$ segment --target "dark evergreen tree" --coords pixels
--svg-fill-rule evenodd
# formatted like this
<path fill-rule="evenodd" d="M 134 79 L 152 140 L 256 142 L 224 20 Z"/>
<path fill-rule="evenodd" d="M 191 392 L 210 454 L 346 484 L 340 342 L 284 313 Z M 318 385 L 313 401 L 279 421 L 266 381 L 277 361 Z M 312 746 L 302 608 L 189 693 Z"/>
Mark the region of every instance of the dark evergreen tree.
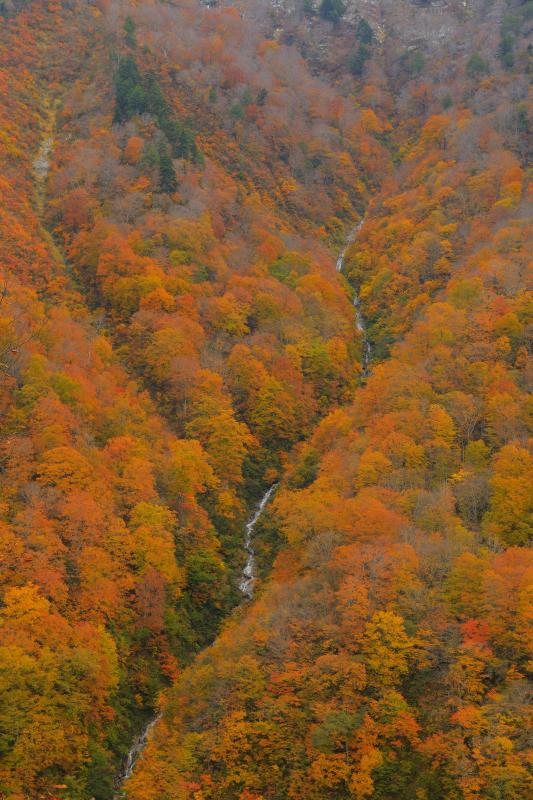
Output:
<path fill-rule="evenodd" d="M 178 189 L 178 182 L 172 160 L 166 140 L 162 140 L 159 145 L 159 190 L 164 193 L 168 194 L 172 194 Z"/>
<path fill-rule="evenodd" d="M 349 63 L 349 67 L 352 74 L 357 77 L 361 77 L 364 71 L 364 67 L 369 55 L 369 49 L 365 44 L 361 44 L 356 52 L 351 55 Z"/>
<path fill-rule="evenodd" d="M 374 38 L 374 34 L 372 29 L 368 22 L 363 18 L 359 20 L 356 30 L 356 37 L 359 42 L 364 45 L 368 45 L 371 44 Z"/>
<path fill-rule="evenodd" d="M 126 18 L 124 23 L 125 41 L 130 47 L 136 47 L 137 46 L 135 31 L 136 33 L 136 26 L 134 21 L 129 14 Z"/>
<path fill-rule="evenodd" d="M 466 66 L 466 73 L 467 77 L 473 79 L 489 72 L 489 65 L 476 51 L 468 60 Z"/>
<path fill-rule="evenodd" d="M 502 64 L 507 69 L 514 67 L 514 52 L 515 36 L 509 31 L 502 33 L 498 50 L 498 55 Z"/>
<path fill-rule="evenodd" d="M 343 0 L 322 0 L 320 7 L 320 15 L 325 19 L 337 24 L 345 13 L 346 8 Z"/>
<path fill-rule="evenodd" d="M 142 83 L 141 76 L 133 56 L 129 55 L 121 60 L 115 78 L 115 105 L 114 122 L 124 122 L 128 120 L 137 113 L 143 113 L 146 109 L 146 98 Z"/>
<path fill-rule="evenodd" d="M 172 156 L 186 159 L 198 163 L 203 163 L 197 147 L 194 131 L 190 124 L 173 119 L 172 110 L 159 85 L 155 74 L 151 71 L 142 77 L 133 56 L 129 55 L 120 62 L 115 79 L 116 96 L 114 121 L 121 123 L 127 121 L 137 114 L 150 114 L 166 137 L 165 146 L 168 152 L 168 143 L 172 152 L 168 156 L 168 160 Z M 166 164 L 163 168 L 166 177 L 162 179 L 165 185 L 170 187 L 170 191 L 174 191 L 170 174 L 176 175 Z"/>
<path fill-rule="evenodd" d="M 146 98 L 147 111 L 155 117 L 159 125 L 162 129 L 166 121 L 170 119 L 171 112 L 168 104 L 158 83 L 154 73 L 151 71 L 146 74 L 144 81 L 144 87 Z"/>
<path fill-rule="evenodd" d="M 179 143 L 179 155 L 183 158 L 194 161 L 197 159 L 198 152 L 195 137 L 193 132 L 188 126 L 183 126 L 181 131 Z"/>

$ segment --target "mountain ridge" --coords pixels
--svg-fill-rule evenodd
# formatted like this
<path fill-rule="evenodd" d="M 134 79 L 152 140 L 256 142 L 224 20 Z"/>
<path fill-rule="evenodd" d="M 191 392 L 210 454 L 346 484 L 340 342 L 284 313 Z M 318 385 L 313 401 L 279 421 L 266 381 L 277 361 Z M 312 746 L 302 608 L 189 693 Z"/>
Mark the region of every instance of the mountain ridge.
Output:
<path fill-rule="evenodd" d="M 528 4 L 358 3 L 291 6 L 246 1 L 207 9 L 194 2 L 140 4 L 124 2 L 32 2 L 2 4 L 0 81 L 5 99 L 0 115 L 2 208 L 1 421 L 0 791 L 11 800 L 36 797 L 108 800 L 130 743 L 157 707 L 164 711 L 122 792 L 133 800 L 344 800 L 495 800 L 520 800 L 528 793 L 528 594 L 531 584 L 531 342 L 528 59 Z M 266 488 L 281 483 L 253 534 L 259 574 L 256 599 L 237 608 L 247 510 Z M 50 134 L 47 113 L 58 103 L 48 174 L 35 178 L 34 160 Z M 364 212 L 364 224 L 345 254 L 342 276 L 334 270 L 344 239 Z M 353 294 L 360 300 L 366 330 L 357 329 Z M 365 374 L 367 340 L 372 349 L 372 372 Z"/>

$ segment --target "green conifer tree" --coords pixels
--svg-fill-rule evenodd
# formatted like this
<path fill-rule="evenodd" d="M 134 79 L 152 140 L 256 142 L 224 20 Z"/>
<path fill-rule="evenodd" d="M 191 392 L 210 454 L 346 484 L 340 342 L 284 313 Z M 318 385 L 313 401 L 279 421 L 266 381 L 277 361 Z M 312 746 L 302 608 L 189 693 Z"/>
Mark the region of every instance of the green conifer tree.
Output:
<path fill-rule="evenodd" d="M 177 178 L 172 160 L 166 140 L 162 140 L 159 145 L 159 190 L 164 193 L 168 194 L 172 194 L 177 190 L 178 184 Z"/>

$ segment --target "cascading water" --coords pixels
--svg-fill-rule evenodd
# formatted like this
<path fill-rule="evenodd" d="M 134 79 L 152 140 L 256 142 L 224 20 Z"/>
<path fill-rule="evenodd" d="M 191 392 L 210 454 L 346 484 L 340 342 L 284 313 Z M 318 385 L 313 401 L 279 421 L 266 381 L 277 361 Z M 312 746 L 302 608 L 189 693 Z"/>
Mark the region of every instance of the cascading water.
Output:
<path fill-rule="evenodd" d="M 161 713 L 159 713 L 147 723 L 135 740 L 127 754 L 123 768 L 117 778 L 116 783 L 117 789 L 120 790 L 123 784 L 133 773 L 135 766 L 140 755 L 146 746 L 150 737 L 151 732 L 161 717 Z M 115 798 L 120 797 L 120 791 L 117 791 Z"/>
<path fill-rule="evenodd" d="M 278 485 L 276 482 L 264 494 L 245 527 L 244 548 L 247 554 L 247 560 L 240 577 L 239 588 L 244 597 L 252 600 L 256 579 L 256 555 L 253 540 L 253 534 L 256 526 Z M 123 769 L 117 781 L 118 789 L 132 774 L 138 759 L 147 744 L 152 730 L 160 718 L 161 714 L 157 716 L 148 722 L 134 742 L 127 755 Z M 363 339 L 363 375 L 368 374 L 371 352 L 371 346 L 366 336 L 365 322 L 360 310 L 360 299 L 356 293 L 353 302 L 355 310 L 357 328 Z M 337 259 L 336 268 L 338 272 L 342 272 L 346 254 L 350 246 L 355 240 L 364 220 L 361 220 L 348 236 L 346 242 Z"/>
<path fill-rule="evenodd" d="M 37 179 L 44 182 L 46 180 L 50 167 L 50 155 L 54 141 L 52 136 L 47 136 L 41 143 L 37 156 L 33 162 L 33 166 Z"/>
<path fill-rule="evenodd" d="M 244 547 L 247 553 L 247 560 L 242 572 L 239 587 L 242 594 L 248 599 L 252 599 L 255 582 L 257 577 L 255 571 L 255 550 L 253 544 L 253 534 L 255 527 L 277 487 L 277 482 L 266 491 L 245 527 Z M 138 759 L 148 742 L 153 729 L 161 717 L 161 712 L 147 723 L 135 740 L 127 754 L 123 768 L 117 778 L 116 783 L 117 790 L 114 796 L 118 799 L 121 795 L 120 790 L 124 782 L 132 775 Z"/>
<path fill-rule="evenodd" d="M 255 569 L 256 565 L 256 556 L 253 541 L 254 530 L 267 505 L 278 486 L 276 482 L 264 494 L 245 527 L 244 549 L 247 553 L 247 560 L 240 577 L 239 588 L 244 597 L 249 599 L 253 598 L 254 587 L 257 577 Z M 134 742 L 127 755 L 124 767 L 117 781 L 118 789 L 132 774 L 138 759 L 149 739 L 151 732 L 162 714 L 160 714 L 148 722 Z M 362 364 L 364 376 L 368 375 L 371 356 L 371 346 L 366 334 L 366 328 L 363 315 L 360 310 L 360 299 L 356 292 L 353 302 L 355 312 L 356 326 L 363 339 L 363 353 Z M 356 238 L 365 220 L 361 220 L 348 236 L 344 246 L 337 259 L 336 268 L 338 272 L 342 272 L 347 251 Z"/>
<path fill-rule="evenodd" d="M 360 309 L 360 298 L 356 291 L 353 299 L 353 303 L 355 311 L 356 327 L 362 338 L 363 347 L 362 358 L 362 372 L 363 376 L 367 376 L 369 372 L 369 367 L 371 359 L 371 345 L 367 335 L 365 321 Z M 336 269 L 339 273 L 343 271 L 345 257 L 348 250 L 351 245 L 355 240 L 364 222 L 364 217 L 350 233 L 347 238 L 346 242 L 337 259 L 336 264 Z"/>
<path fill-rule="evenodd" d="M 51 165 L 51 154 L 54 144 L 54 139 L 53 135 L 55 123 L 55 112 L 46 106 L 47 115 L 45 121 L 46 124 L 43 138 L 40 145 L 38 152 L 32 164 L 34 176 L 35 196 L 36 209 L 40 217 L 43 218 L 46 205 L 46 188 L 47 180 Z M 42 231 L 47 231 L 44 227 Z"/>
<path fill-rule="evenodd" d="M 241 575 L 241 579 L 239 584 L 239 588 L 242 594 L 250 600 L 253 596 L 254 585 L 256 580 L 255 567 L 255 550 L 253 544 L 253 531 L 265 508 L 277 487 L 277 483 L 271 486 L 263 496 L 254 513 L 245 527 L 245 534 L 244 547 L 248 555 L 246 563 Z"/>

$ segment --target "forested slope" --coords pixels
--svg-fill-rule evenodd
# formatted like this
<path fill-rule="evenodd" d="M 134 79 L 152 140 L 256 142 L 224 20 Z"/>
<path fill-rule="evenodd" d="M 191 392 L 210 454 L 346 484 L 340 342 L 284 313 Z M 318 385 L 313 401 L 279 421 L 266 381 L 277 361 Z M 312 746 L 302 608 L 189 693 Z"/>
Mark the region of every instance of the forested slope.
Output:
<path fill-rule="evenodd" d="M 530 428 L 530 220 L 527 191 L 527 131 L 524 39 L 514 33 L 515 60 L 505 63 L 503 45 L 490 50 L 492 31 L 476 16 L 477 40 L 467 26 L 456 64 L 440 59 L 407 61 L 403 49 L 374 42 L 358 81 L 364 121 L 390 148 L 395 167 L 369 201 L 363 226 L 346 259 L 346 270 L 359 295 L 373 350 L 372 374 L 347 407 L 332 412 L 291 458 L 269 520 L 284 542 L 271 578 L 259 600 L 232 623 L 171 692 L 163 721 L 127 789 L 129 797 L 282 798 L 523 798 L 530 793 L 529 693 L 531 554 L 527 547 L 532 531 Z M 346 30 L 320 33 L 326 24 L 315 17 L 310 33 L 291 22 L 291 35 L 323 44 L 332 36 L 331 50 L 321 48 L 321 64 L 338 71 Z M 500 12 L 501 27 L 523 24 L 523 5 Z M 398 45 L 406 32 L 396 30 Z"/>
<path fill-rule="evenodd" d="M 111 798 L 120 761 L 161 694 L 164 714 L 124 791 L 133 800 L 242 800 L 323 799 L 522 800 L 531 790 L 528 746 L 533 504 L 531 493 L 531 236 L 528 197 L 528 4 L 421 4 L 358 3 L 291 6 L 251 2 L 210 9 L 194 3 L 109 3 L 4 3 L 0 36 L 1 404 L 0 792 L 6 797 Z M 237 609 L 244 520 L 260 491 L 281 481 L 257 542 L 264 579 L 257 599 Z M 369 375 L 362 375 L 363 335 L 354 322 L 353 292 L 357 293 L 373 358 Z M 344 261 L 344 277 L 335 272 L 336 253 L 361 218 L 362 226 Z"/>
<path fill-rule="evenodd" d="M 215 633 L 221 620 L 239 599 L 235 580 L 243 561 L 242 530 L 248 507 L 264 484 L 278 476 L 286 453 L 330 407 L 347 400 L 357 382 L 360 339 L 353 328 L 349 298 L 333 270 L 328 241 L 356 218 L 368 190 L 353 161 L 360 142 L 385 165 L 389 155 L 370 135 L 359 138 L 355 113 L 348 121 L 355 144 L 343 143 L 330 106 L 319 112 L 328 89 L 310 76 L 296 54 L 288 64 L 258 37 L 240 54 L 240 18 L 233 11 L 207 21 L 196 6 L 172 12 L 166 6 L 152 8 L 138 35 L 125 10 L 82 4 L 71 7 L 36 2 L 6 7 L 2 28 L 2 574 L 2 791 L 10 796 L 62 792 L 74 797 L 110 797 L 119 764 L 159 692 Z M 173 46 L 182 49 L 171 70 L 149 39 L 168 27 L 171 13 Z M 298 94 L 293 131 L 277 136 Z M 308 137 L 308 115 L 312 115 L 320 132 L 314 145 Z M 309 168 L 306 148 L 321 148 L 316 167 Z M 263 48 L 267 66 L 254 65 L 254 55 Z M 293 162 L 303 164 L 300 182 L 292 178 Z M 214 62 L 203 84 L 197 76 Z M 245 78 L 250 85 L 241 103 Z"/>

